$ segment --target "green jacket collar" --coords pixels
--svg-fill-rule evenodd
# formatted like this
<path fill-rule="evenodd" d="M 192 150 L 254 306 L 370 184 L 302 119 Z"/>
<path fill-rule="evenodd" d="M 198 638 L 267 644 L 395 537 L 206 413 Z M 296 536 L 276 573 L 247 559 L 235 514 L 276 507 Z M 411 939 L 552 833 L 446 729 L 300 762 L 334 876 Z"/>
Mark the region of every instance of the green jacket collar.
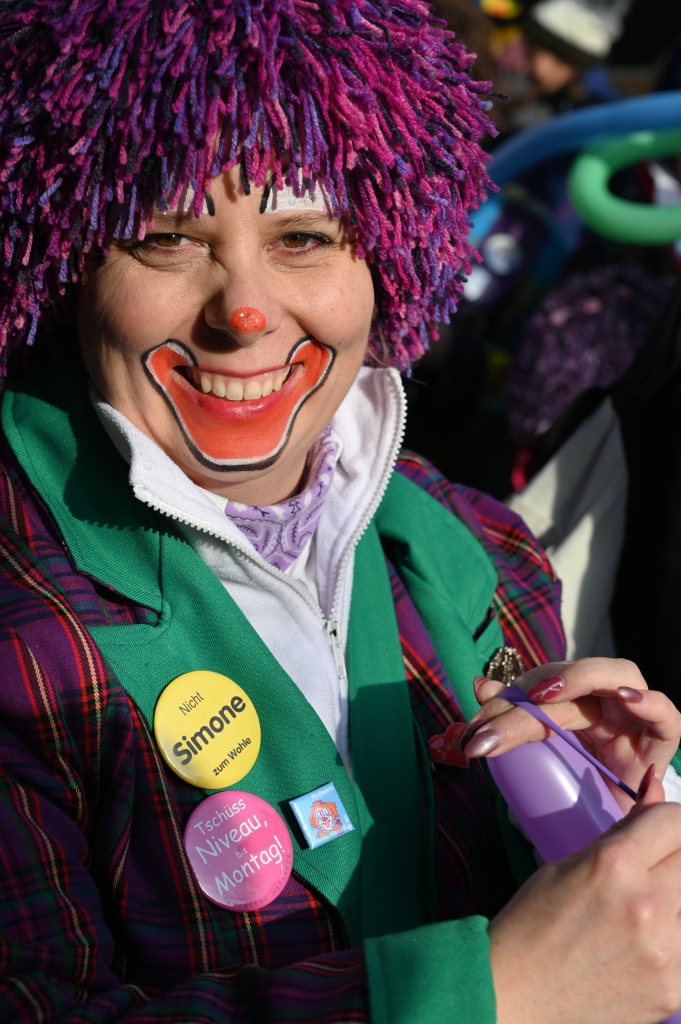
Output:
<path fill-rule="evenodd" d="M 106 436 L 87 398 L 87 377 L 80 361 L 73 360 L 59 371 L 49 368 L 31 375 L 17 390 L 8 389 L 2 402 L 2 423 L 5 434 L 25 472 L 56 520 L 76 568 L 104 583 L 133 601 L 160 611 L 162 602 L 158 571 L 161 538 L 168 525 L 152 510 L 131 498 L 127 477 L 127 466 Z"/>

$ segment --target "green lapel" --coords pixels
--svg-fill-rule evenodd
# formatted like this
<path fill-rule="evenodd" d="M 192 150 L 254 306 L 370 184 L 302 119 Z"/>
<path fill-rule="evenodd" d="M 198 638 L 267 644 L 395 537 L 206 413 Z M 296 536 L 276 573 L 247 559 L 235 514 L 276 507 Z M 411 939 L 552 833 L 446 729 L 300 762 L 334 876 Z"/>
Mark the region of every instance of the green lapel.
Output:
<path fill-rule="evenodd" d="M 349 632 L 348 663 L 352 760 L 364 840 L 361 869 L 362 911 L 365 938 L 397 932 L 435 918 L 431 839 L 433 833 L 432 786 L 427 759 L 421 756 L 423 739 L 412 715 L 399 635 L 385 557 L 376 525 L 373 521 L 360 541 L 356 551 Z"/>
<path fill-rule="evenodd" d="M 131 501 L 127 466 L 105 434 L 87 398 L 87 380 L 81 366 L 74 361 L 61 373 L 54 367 L 32 375 L 24 382 L 21 390 L 7 389 L 2 401 L 2 423 L 4 432 L 25 472 L 56 520 L 76 568 L 101 580 L 133 601 L 160 611 L 161 595 L 159 576 L 160 544 L 159 516 L 139 501 Z"/>
<path fill-rule="evenodd" d="M 34 374 L 22 390 L 6 392 L 2 413 L 4 429 L 19 461 L 57 521 L 77 568 L 131 598 L 160 612 L 159 625 L 94 627 L 90 632 L 121 682 L 151 724 L 157 695 L 172 678 L 197 668 L 215 670 L 235 679 L 249 694 L 259 714 L 262 728 L 261 752 L 254 767 L 237 785 L 257 794 L 287 814 L 288 800 L 333 781 L 356 830 L 315 850 L 294 848 L 294 869 L 335 905 L 343 915 L 351 945 L 363 937 L 412 928 L 430 919 L 432 871 L 420 780 L 429 807 L 430 780 L 424 770 L 421 741 L 415 737 L 387 572 L 377 531 L 370 528 L 357 549 L 348 652 L 351 702 L 350 723 L 355 781 L 353 786 L 324 725 L 213 574 L 167 520 L 134 498 L 127 480 L 127 468 L 106 437 L 86 397 L 86 379 L 74 365 L 62 373 Z"/>
<path fill-rule="evenodd" d="M 467 720 L 479 709 L 472 686 L 474 676 L 483 674 L 491 657 L 504 642 L 498 618 L 494 616 L 478 638 L 474 639 L 475 631 L 487 615 L 497 584 L 496 570 L 482 546 L 460 521 L 425 491 L 399 473 L 395 473 L 376 517 L 377 528 L 426 628 Z M 520 886 L 536 869 L 531 847 L 509 822 L 506 804 L 489 775 L 492 790 L 497 793 L 497 816 L 500 832 L 513 874 Z"/>
<path fill-rule="evenodd" d="M 220 672 L 234 679 L 248 693 L 259 715 L 262 732 L 260 753 L 252 770 L 233 787 L 255 793 L 279 809 L 289 821 L 288 800 L 333 781 L 354 825 L 359 822 L 355 791 L 326 728 L 290 677 L 286 674 L 219 581 L 186 542 L 172 535 L 161 535 L 161 565 L 162 615 L 158 626 L 104 626 L 91 629 L 94 638 L 123 685 L 151 723 L 156 700 L 165 685 L 180 674 L 198 668 Z M 340 910 L 351 938 L 357 942 L 361 935 L 359 864 L 363 837 L 360 828 L 314 850 L 294 841 L 294 869 Z"/>
<path fill-rule="evenodd" d="M 453 687 L 465 717 L 469 719 L 479 708 L 473 692 L 472 683 L 475 676 L 481 674 L 492 655 L 504 643 L 498 620 L 495 616 L 478 639 L 473 639 L 475 631 L 488 612 L 497 584 L 497 575 L 489 556 L 459 519 L 425 491 L 399 473 L 395 473 L 376 517 L 377 528 L 418 611 Z"/>

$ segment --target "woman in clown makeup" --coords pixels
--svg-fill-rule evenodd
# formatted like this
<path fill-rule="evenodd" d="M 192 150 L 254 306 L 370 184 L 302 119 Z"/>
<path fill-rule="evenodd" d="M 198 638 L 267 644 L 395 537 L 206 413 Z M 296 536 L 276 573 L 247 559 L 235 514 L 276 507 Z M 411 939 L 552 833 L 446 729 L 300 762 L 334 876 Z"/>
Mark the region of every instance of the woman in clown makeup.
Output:
<path fill-rule="evenodd" d="M 446 482 L 431 465 L 401 449 L 405 410 L 400 379 L 453 311 L 474 254 L 466 240 L 468 211 L 483 199 L 487 180 L 478 141 L 487 127 L 487 86 L 470 80 L 469 57 L 420 0 L 168 0 L 5 0 L 0 11 L 0 192 L 3 288 L 0 315 L 3 372 L 0 785 L 0 1016 L 3 1021 L 301 1021 L 445 1024 L 653 1024 L 681 1008 L 681 810 L 674 800 L 680 715 L 629 663 L 599 659 L 565 663 L 557 581 L 522 521 L 485 496 Z M 518 684 L 635 791 L 639 802 L 619 794 L 624 822 L 576 856 L 537 869 L 531 846 L 508 822 L 483 760 L 548 735 L 544 726 L 502 700 L 490 666 L 504 646 L 523 664 Z M 309 829 L 313 803 L 336 810 L 343 831 L 318 844 Z"/>

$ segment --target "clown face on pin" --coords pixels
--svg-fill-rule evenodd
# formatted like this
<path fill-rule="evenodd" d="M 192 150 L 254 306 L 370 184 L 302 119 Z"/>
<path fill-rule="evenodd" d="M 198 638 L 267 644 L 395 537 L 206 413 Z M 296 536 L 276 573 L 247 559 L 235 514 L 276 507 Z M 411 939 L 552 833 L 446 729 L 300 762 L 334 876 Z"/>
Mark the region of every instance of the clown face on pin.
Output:
<path fill-rule="evenodd" d="M 313 801 L 309 819 L 313 829 L 317 829 L 317 838 L 322 838 L 334 831 L 341 835 L 343 828 L 336 804 L 332 802 Z"/>
<path fill-rule="evenodd" d="M 375 300 L 367 263 L 357 258 L 351 238 L 341 222 L 331 216 L 321 191 L 297 199 L 291 189 L 253 188 L 247 197 L 235 170 L 214 178 L 200 217 L 194 215 L 191 189 L 172 212 L 156 212 L 143 241 L 111 241 L 108 255 L 88 266 L 88 281 L 79 294 L 79 331 L 84 357 L 94 385 L 106 400 L 156 442 L 199 486 L 250 504 L 274 503 L 294 493 L 303 473 L 307 451 L 337 409 L 363 363 Z"/>

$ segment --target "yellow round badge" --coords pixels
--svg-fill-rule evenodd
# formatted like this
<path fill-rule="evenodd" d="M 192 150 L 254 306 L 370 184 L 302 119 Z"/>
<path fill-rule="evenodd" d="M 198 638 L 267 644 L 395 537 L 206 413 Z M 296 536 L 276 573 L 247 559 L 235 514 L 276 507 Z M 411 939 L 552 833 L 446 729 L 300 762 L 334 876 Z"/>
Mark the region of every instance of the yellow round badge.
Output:
<path fill-rule="evenodd" d="M 175 773 L 196 786 L 207 789 L 219 789 L 236 783 L 250 771 L 259 753 L 261 737 L 259 718 L 252 701 L 241 687 L 228 677 L 212 671 L 192 671 L 175 678 L 165 688 L 158 699 L 154 714 L 154 734 L 164 760 Z"/>

